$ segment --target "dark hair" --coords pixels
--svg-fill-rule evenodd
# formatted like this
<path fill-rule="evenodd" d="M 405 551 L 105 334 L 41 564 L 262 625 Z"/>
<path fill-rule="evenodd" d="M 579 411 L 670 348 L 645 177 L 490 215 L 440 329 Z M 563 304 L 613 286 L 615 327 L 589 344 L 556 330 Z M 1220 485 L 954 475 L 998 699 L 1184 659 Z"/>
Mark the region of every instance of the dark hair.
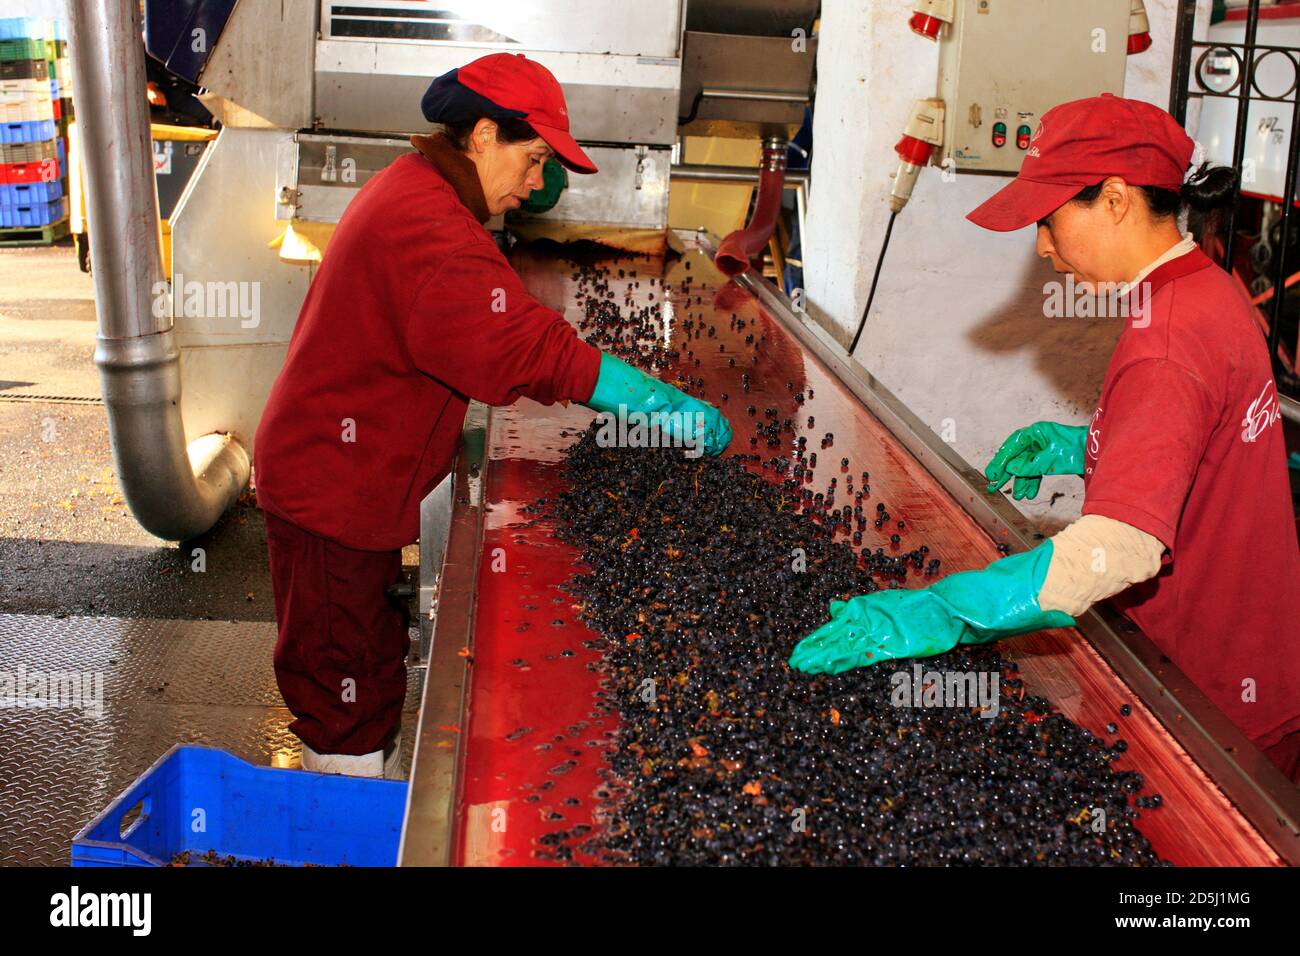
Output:
<path fill-rule="evenodd" d="M 462 153 L 468 150 L 469 137 L 480 119 L 486 118 L 494 121 L 497 125 L 497 143 L 508 144 L 528 141 L 540 137 L 535 129 L 524 120 L 511 117 L 495 117 L 486 115 L 467 121 L 441 124 L 445 135 Z"/>
<path fill-rule="evenodd" d="M 1237 171 L 1229 167 L 1202 163 L 1191 175 L 1179 191 L 1149 186 L 1136 186 L 1143 194 L 1153 218 L 1163 219 L 1178 215 L 1185 206 L 1198 213 L 1208 213 L 1231 206 L 1235 199 L 1237 187 Z M 1081 190 L 1072 200 L 1090 206 L 1100 195 L 1104 180 Z"/>

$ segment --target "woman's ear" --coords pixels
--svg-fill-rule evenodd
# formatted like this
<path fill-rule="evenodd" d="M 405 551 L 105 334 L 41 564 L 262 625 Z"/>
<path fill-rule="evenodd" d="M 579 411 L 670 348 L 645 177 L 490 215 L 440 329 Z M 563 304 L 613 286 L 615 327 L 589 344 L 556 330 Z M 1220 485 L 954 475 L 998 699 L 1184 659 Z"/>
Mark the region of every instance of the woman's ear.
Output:
<path fill-rule="evenodd" d="M 1106 211 L 1117 225 L 1128 215 L 1132 207 L 1133 199 L 1132 188 L 1121 177 L 1109 177 L 1103 184 L 1100 197 Z"/>
<path fill-rule="evenodd" d="M 479 120 L 474 129 L 471 139 L 478 152 L 486 152 L 497 135 L 498 127 L 496 122 L 485 117 Z"/>

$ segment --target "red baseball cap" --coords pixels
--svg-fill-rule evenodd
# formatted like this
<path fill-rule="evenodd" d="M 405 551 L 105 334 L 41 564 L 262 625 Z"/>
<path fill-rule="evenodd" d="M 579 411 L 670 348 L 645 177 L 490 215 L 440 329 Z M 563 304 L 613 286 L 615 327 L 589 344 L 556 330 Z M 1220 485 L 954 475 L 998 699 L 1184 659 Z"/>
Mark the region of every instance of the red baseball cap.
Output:
<path fill-rule="evenodd" d="M 557 158 L 563 165 L 577 173 L 591 174 L 598 169 L 570 134 L 567 108 L 560 84 L 546 67 L 520 54 L 497 53 L 484 56 L 458 69 L 455 78 L 460 84 L 506 110 L 517 113 L 530 124 L 555 152 Z"/>
<path fill-rule="evenodd" d="M 1179 190 L 1183 184 L 1196 145 L 1169 113 L 1152 104 L 1107 94 L 1057 105 L 1042 116 L 1017 178 L 965 217 L 976 224 L 994 231 L 1014 231 L 1044 219 L 1085 187 L 1094 185 L 1111 176 L 1122 177 L 1128 184 Z"/>

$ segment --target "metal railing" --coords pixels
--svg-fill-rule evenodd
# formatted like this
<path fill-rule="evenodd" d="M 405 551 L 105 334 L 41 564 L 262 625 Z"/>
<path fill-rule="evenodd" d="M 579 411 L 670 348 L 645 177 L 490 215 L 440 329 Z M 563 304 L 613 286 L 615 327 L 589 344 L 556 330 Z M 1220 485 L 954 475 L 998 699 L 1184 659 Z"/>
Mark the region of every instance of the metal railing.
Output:
<path fill-rule="evenodd" d="M 1287 252 L 1292 243 L 1297 177 L 1300 169 L 1300 97 L 1296 94 L 1300 79 L 1300 46 L 1283 46 L 1258 43 L 1261 0 L 1248 0 L 1242 43 L 1195 38 L 1197 0 L 1179 0 L 1175 13 L 1176 30 L 1169 113 L 1181 124 L 1186 124 L 1189 103 L 1194 99 L 1235 99 L 1236 109 L 1231 166 L 1241 171 L 1246 150 L 1251 104 L 1264 102 L 1281 104 L 1290 121 L 1289 130 L 1279 131 L 1289 137 L 1287 158 L 1276 223 L 1281 239 L 1268 267 L 1267 328 L 1268 349 L 1279 391 L 1293 400 L 1300 399 L 1300 379 L 1296 374 L 1297 355 L 1292 351 L 1292 368 L 1279 358 L 1287 276 Z M 1290 61 L 1293 73 L 1288 89 L 1269 94 L 1259 87 L 1258 70 L 1261 62 L 1272 57 L 1283 57 Z M 1233 273 L 1238 220 L 1242 205 L 1242 189 L 1238 182 L 1236 200 L 1222 222 L 1222 267 Z M 1230 80 L 1218 85 L 1207 82 L 1207 75 L 1225 66 L 1224 60 L 1231 63 Z M 1295 11 L 1300 20 L 1300 6 Z"/>

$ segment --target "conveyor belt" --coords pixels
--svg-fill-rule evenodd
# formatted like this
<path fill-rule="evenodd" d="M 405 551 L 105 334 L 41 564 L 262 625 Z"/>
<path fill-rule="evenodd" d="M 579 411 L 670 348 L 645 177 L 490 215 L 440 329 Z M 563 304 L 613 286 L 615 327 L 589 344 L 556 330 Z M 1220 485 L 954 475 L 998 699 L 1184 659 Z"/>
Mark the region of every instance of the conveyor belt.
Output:
<path fill-rule="evenodd" d="M 424 786 L 455 787 L 439 825 L 451 826 L 449 838 L 424 833 L 430 818 L 411 816 L 403 862 L 431 862 L 421 848 L 445 841 L 448 862 L 476 865 L 558 864 L 542 837 L 557 831 L 600 827 L 598 808 L 604 760 L 619 720 L 602 706 L 596 653 L 583 645 L 594 636 L 580 622 L 562 583 L 575 572 L 576 551 L 557 542 L 552 522 L 524 509 L 538 498 L 555 496 L 561 451 L 592 418 L 588 410 L 523 402 L 491 412 L 483 490 L 481 543 L 473 594 L 468 694 L 459 721 L 422 735 L 416 763 L 439 747 L 440 777 L 413 775 L 412 799 L 419 802 Z M 718 329 L 707 347 L 692 345 L 702 364 L 689 372 L 705 380 L 707 396 L 730 395 L 722 406 L 735 425 L 734 451 L 749 452 L 753 427 L 745 405 L 776 406 L 782 418 L 794 417 L 815 448 L 824 432 L 834 433 L 834 445 L 821 453 L 828 459 L 849 456 L 854 470 L 870 470 L 873 501 L 885 501 L 893 517 L 906 520 L 902 551 L 927 543 L 945 573 L 983 566 L 1000 556 L 994 541 L 885 426 L 743 285 L 725 284 L 694 242 L 684 260 L 669 264 L 632 259 L 617 265 L 638 271 L 642 285 L 631 294 L 638 307 L 665 292 L 643 280 L 662 274 L 678 322 L 694 311 Z M 1073 629 L 1036 634 L 1004 642 L 1001 651 L 1018 660 L 1030 692 L 1046 697 L 1067 716 L 1105 739 L 1105 724 L 1118 721 L 1130 749 L 1115 765 L 1143 773 L 1145 792 L 1163 796 L 1163 808 L 1142 811 L 1138 825 L 1161 857 L 1179 865 L 1254 865 L 1279 863 L 1278 855 L 1089 643 Z M 516 249 L 512 261 L 534 296 L 578 320 L 572 265 L 555 257 L 555 246 Z M 747 355 L 742 339 L 751 331 L 765 336 L 757 365 L 726 360 Z M 431 666 L 425 713 L 438 699 L 438 667 Z M 888 546 L 888 529 L 868 532 L 864 544 Z M 688 274 L 694 280 L 689 299 L 675 288 Z M 740 333 L 727 327 L 732 312 L 748 324 Z M 792 395 L 811 390 L 814 396 L 798 407 Z M 741 373 L 750 374 L 751 392 L 741 392 Z M 620 285 L 630 279 L 610 279 L 621 305 Z M 807 415 L 816 416 L 816 428 L 803 429 Z M 1132 704 L 1132 716 L 1120 717 L 1123 703 Z M 588 861 L 579 848 L 573 859 Z"/>
<path fill-rule="evenodd" d="M 573 573 L 578 554 L 556 540 L 553 522 L 524 512 L 538 497 L 553 497 L 559 486 L 557 462 L 569 434 L 585 429 L 592 413 L 582 408 L 545 407 L 524 400 L 509 409 L 494 410 L 489 435 L 483 542 L 476 609 L 472 677 L 467 719 L 459 855 L 465 865 L 535 862 L 535 839 L 558 829 L 594 825 L 595 791 L 602 786 L 600 752 L 617 726 L 616 718 L 598 711 L 599 676 L 594 669 L 600 654 L 583 646 L 595 636 L 577 620 L 572 598 L 559 588 Z"/>

